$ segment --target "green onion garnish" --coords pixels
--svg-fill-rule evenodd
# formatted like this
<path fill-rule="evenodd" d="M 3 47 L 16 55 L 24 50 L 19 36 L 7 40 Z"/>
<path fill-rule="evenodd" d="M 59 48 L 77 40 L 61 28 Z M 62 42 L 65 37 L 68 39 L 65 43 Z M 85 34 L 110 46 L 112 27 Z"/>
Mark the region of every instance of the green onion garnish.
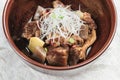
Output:
<path fill-rule="evenodd" d="M 70 43 L 74 43 L 76 41 L 72 38 L 70 38 L 69 41 Z"/>
<path fill-rule="evenodd" d="M 53 13 L 51 15 L 52 18 L 56 19 L 56 15 L 57 14 Z"/>
<path fill-rule="evenodd" d="M 65 17 L 63 16 L 59 16 L 60 19 L 63 19 Z"/>

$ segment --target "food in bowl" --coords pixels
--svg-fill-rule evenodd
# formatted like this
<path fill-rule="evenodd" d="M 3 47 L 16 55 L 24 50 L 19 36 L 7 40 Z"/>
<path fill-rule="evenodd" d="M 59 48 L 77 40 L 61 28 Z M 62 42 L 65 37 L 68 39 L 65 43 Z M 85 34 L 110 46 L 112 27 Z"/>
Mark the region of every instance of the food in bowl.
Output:
<path fill-rule="evenodd" d="M 86 53 L 88 48 L 95 42 L 96 38 L 96 31 L 97 27 L 94 20 L 92 18 L 89 12 L 81 12 L 80 8 L 78 8 L 80 9 L 75 11 L 71 9 L 71 5 L 64 5 L 61 1 L 57 0 L 55 1 L 53 1 L 53 8 L 43 8 L 43 7 L 39 5 L 34 15 L 33 16 L 25 26 L 24 26 L 22 35 L 21 36 L 29 41 L 28 48 L 28 50 L 33 54 L 30 56 L 33 56 L 38 59 L 40 63 L 48 65 L 57 66 L 68 66 L 75 65 L 85 60 L 87 56 L 87 54 Z"/>

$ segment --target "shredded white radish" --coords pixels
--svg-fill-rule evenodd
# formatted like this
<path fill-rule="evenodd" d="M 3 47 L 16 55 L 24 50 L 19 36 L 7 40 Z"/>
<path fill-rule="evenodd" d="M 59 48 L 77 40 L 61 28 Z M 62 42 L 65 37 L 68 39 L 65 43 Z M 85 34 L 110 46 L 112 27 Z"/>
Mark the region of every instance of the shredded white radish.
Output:
<path fill-rule="evenodd" d="M 83 24 L 84 26 L 83 21 L 84 20 L 81 20 L 79 16 L 73 11 L 66 8 L 60 7 L 56 8 L 55 8 L 48 14 L 50 15 L 43 16 L 40 20 L 40 29 L 42 33 L 40 37 L 42 39 L 50 35 L 51 35 L 48 40 L 52 39 L 53 40 L 56 38 L 61 38 L 59 37 L 68 38 L 72 36 L 70 35 L 79 35 L 80 33 L 80 29 Z"/>

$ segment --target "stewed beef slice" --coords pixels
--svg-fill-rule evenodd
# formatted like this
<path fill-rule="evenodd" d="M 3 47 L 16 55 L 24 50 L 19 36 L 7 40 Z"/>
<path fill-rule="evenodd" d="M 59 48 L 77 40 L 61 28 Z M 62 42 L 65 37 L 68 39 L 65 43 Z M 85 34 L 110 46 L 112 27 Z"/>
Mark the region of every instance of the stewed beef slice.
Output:
<path fill-rule="evenodd" d="M 35 37 L 39 37 L 40 35 L 40 31 L 37 25 L 37 21 L 33 21 L 31 22 L 26 24 L 23 29 L 22 37 L 27 38 L 25 39 L 29 39 L 34 36 Z"/>
<path fill-rule="evenodd" d="M 97 27 L 94 21 L 91 17 L 90 13 L 85 12 L 84 14 L 83 12 L 83 20 L 87 22 L 85 23 L 88 24 L 90 29 L 96 29 Z"/>
<path fill-rule="evenodd" d="M 86 40 L 88 37 L 89 29 L 88 25 L 83 25 L 85 26 L 81 26 L 80 35 L 81 38 Z"/>
<path fill-rule="evenodd" d="M 78 50 L 78 46 L 74 46 L 76 47 L 72 47 L 70 50 L 69 57 L 68 63 L 69 61 L 69 65 L 76 65 L 79 61 L 79 57 L 80 51 Z"/>
<path fill-rule="evenodd" d="M 68 56 L 68 48 L 62 47 L 59 47 L 55 48 L 52 49 L 51 47 L 49 51 L 48 49 L 47 56 L 48 57 L 46 57 L 49 65 L 60 66 L 67 66 Z"/>
<path fill-rule="evenodd" d="M 80 47 L 79 45 L 75 45 L 71 47 L 69 55 L 69 60 L 68 58 L 69 65 L 76 65 L 80 60 L 84 60 L 86 56 L 86 53 L 83 47 Z"/>

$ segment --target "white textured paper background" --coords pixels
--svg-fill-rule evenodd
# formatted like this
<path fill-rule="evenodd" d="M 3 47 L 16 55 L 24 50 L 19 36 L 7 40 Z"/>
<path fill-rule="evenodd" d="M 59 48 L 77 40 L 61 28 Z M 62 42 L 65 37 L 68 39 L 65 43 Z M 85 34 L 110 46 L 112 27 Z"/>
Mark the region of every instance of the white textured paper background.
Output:
<path fill-rule="evenodd" d="M 107 50 L 106 50 L 102 56 L 101 56 L 95 61 L 93 63 L 90 67 L 86 69 L 81 71 L 81 73 L 73 76 L 57 76 L 45 74 L 42 73 L 30 68 L 29 66 L 22 62 L 16 54 L 10 47 L 4 35 L 2 27 L 2 13 L 6 0 L 0 0 L 0 80 L 108 80 L 119 80 L 120 78 L 120 1 L 118 0 L 113 0 L 117 9 L 118 15 L 117 14 L 118 21 L 116 34 L 111 44 Z"/>

